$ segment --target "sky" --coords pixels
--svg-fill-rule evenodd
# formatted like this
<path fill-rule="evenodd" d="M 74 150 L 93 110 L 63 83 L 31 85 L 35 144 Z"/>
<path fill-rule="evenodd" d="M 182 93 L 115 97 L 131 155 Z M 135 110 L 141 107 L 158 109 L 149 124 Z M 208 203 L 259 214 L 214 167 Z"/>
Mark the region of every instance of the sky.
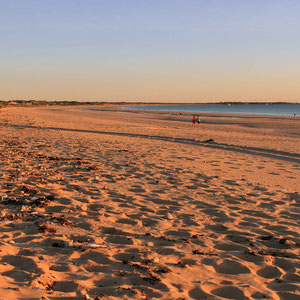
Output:
<path fill-rule="evenodd" d="M 279 101 L 300 102 L 300 0 L 128 0 L 0 0 L 0 99 L 5 100 L 15 99 L 101 101 L 188 102 L 248 101 Z"/>

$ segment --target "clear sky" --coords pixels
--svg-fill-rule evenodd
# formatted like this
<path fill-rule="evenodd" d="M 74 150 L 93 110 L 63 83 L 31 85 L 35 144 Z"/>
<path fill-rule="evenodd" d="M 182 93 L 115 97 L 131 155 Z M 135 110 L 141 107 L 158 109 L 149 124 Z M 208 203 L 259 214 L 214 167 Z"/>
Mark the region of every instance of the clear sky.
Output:
<path fill-rule="evenodd" d="M 90 100 L 105 101 L 152 101 L 175 102 L 244 101 L 300 101 L 300 0 L 117 0 L 0 0 L 0 99 Z"/>

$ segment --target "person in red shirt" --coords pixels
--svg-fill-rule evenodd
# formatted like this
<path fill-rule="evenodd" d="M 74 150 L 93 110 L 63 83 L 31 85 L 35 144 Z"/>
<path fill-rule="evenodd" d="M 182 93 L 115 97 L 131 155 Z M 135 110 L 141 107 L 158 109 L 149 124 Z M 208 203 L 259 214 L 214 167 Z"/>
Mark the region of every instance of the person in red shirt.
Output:
<path fill-rule="evenodd" d="M 196 123 L 196 117 L 194 115 L 192 119 L 193 125 L 197 124 Z"/>

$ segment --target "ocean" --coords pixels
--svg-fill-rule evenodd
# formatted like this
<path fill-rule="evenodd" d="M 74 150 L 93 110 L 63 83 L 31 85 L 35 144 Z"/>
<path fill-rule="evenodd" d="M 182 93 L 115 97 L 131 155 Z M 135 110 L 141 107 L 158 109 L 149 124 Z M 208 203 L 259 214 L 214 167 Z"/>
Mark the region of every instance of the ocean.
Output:
<path fill-rule="evenodd" d="M 233 104 L 229 105 L 225 104 L 198 104 L 176 105 L 153 105 L 131 106 L 125 106 L 121 108 L 125 109 L 155 111 L 178 112 L 189 112 L 197 114 L 198 113 L 211 113 L 238 114 L 261 115 L 284 116 L 293 116 L 295 115 L 300 116 L 300 104 L 285 104 L 281 103 L 271 104 L 258 104 Z"/>

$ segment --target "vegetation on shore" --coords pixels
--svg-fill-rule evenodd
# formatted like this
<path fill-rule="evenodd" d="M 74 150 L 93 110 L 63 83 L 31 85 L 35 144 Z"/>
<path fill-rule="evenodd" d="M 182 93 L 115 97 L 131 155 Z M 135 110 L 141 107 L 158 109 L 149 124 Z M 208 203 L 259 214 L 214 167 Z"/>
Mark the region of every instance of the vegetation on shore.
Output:
<path fill-rule="evenodd" d="M 36 106 L 50 106 L 59 105 L 63 106 L 76 105 L 97 105 L 112 104 L 109 102 L 90 102 L 70 101 L 56 101 L 36 100 L 12 100 L 6 101 L 0 100 L 0 107 L 19 106 L 29 106 L 27 107 Z M 117 104 L 125 104 L 125 102 L 120 102 Z"/>
<path fill-rule="evenodd" d="M 95 101 L 58 101 L 52 100 L 54 101 L 40 100 L 7 100 L 9 101 L 0 100 L 0 107 L 7 107 L 16 106 L 20 107 L 45 106 L 64 106 L 87 105 L 188 105 L 192 104 L 197 105 L 206 105 L 208 104 L 213 105 L 224 104 L 222 105 L 253 104 L 296 104 L 298 103 L 284 102 L 217 102 L 195 103 L 175 103 L 153 102 L 111 102 L 107 101 L 103 102 Z"/>

